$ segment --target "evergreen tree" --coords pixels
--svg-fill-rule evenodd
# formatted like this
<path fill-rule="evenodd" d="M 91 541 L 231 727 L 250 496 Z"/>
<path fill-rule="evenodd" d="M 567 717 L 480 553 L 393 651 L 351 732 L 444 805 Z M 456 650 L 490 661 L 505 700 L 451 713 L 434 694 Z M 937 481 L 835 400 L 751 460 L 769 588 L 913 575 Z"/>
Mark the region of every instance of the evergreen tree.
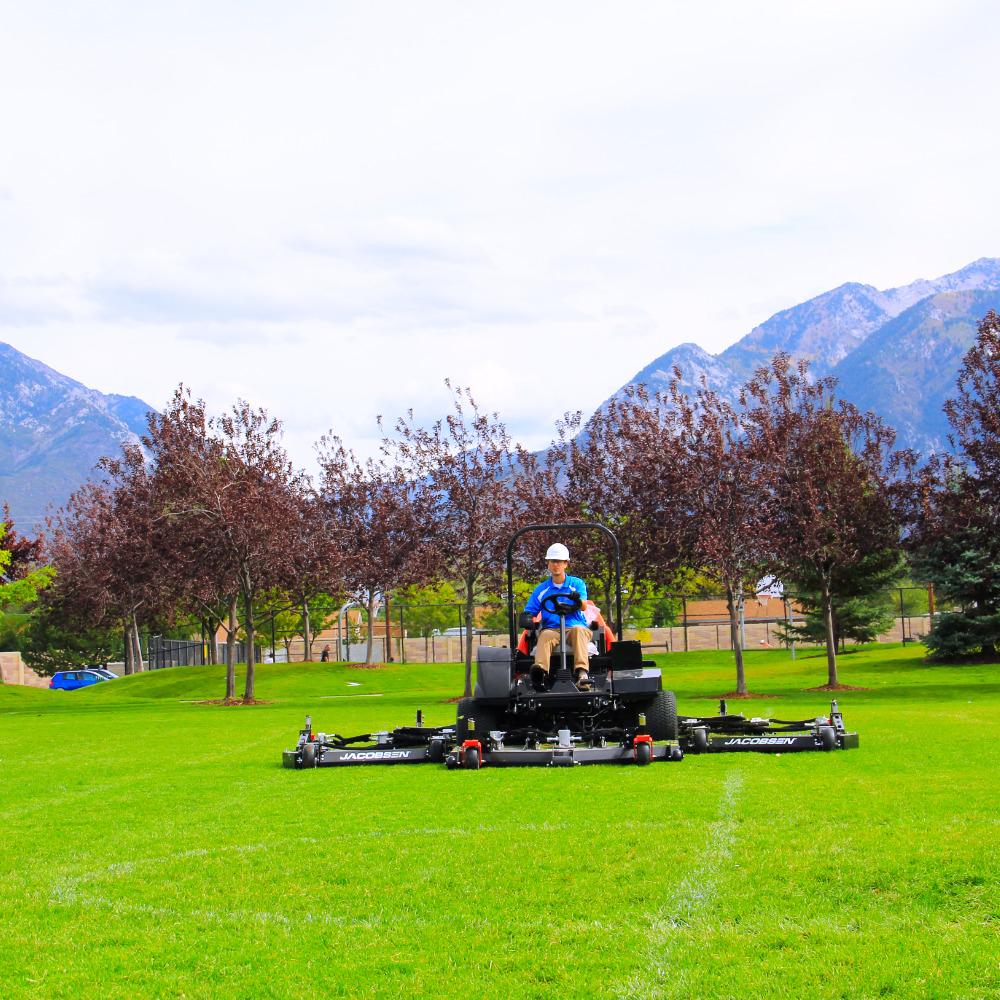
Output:
<path fill-rule="evenodd" d="M 832 607 L 835 642 L 842 649 L 848 640 L 858 643 L 872 642 L 891 627 L 894 617 L 893 601 L 889 588 L 899 583 L 905 572 L 905 563 L 900 549 L 890 547 L 863 557 L 857 564 L 835 568 L 832 579 Z M 808 575 L 789 584 L 789 590 L 805 613 L 805 621 L 779 626 L 778 633 L 783 640 L 825 643 L 826 636 L 820 580 Z"/>
<path fill-rule="evenodd" d="M 1000 642 L 1000 318 L 992 309 L 979 325 L 977 340 L 965 356 L 957 379 L 955 395 L 946 402 L 945 411 L 952 428 L 951 442 L 956 454 L 931 463 L 923 472 L 919 502 L 911 541 L 915 574 L 933 583 L 939 596 L 958 608 L 937 618 L 926 643 L 937 659 L 977 654 L 995 659 Z"/>

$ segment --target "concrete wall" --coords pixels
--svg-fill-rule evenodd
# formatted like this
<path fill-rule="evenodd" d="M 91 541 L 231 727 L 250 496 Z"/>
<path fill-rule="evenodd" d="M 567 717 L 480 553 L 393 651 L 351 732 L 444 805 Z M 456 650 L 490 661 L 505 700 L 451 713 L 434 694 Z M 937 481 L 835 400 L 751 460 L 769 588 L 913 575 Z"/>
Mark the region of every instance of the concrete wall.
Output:
<path fill-rule="evenodd" d="M 4 684 L 22 685 L 37 687 L 48 687 L 49 682 L 48 678 L 41 677 L 23 663 L 20 652 L 15 651 L 11 652 L 0 652 L 0 680 Z"/>

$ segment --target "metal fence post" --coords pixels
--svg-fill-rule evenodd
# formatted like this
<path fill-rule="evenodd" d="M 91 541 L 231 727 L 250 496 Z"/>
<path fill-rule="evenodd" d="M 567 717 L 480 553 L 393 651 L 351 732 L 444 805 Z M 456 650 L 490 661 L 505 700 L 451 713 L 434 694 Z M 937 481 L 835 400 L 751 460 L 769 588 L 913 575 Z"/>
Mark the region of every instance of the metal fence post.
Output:
<path fill-rule="evenodd" d="M 683 627 L 684 637 L 684 651 L 689 652 L 688 622 L 687 609 L 687 601 L 686 596 L 682 598 Z"/>
<path fill-rule="evenodd" d="M 405 638 L 404 617 L 404 606 L 400 604 L 399 611 L 399 641 L 400 659 L 402 663 L 406 664 Z"/>
<path fill-rule="evenodd" d="M 387 662 L 392 662 L 391 637 L 391 622 L 390 599 L 387 591 L 384 595 L 385 625 L 385 646 L 384 655 Z"/>

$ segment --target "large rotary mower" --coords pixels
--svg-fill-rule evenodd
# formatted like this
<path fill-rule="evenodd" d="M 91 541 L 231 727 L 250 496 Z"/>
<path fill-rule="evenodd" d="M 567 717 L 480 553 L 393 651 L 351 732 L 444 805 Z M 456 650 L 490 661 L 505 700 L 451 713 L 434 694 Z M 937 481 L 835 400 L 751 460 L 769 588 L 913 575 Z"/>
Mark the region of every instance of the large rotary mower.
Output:
<path fill-rule="evenodd" d="M 477 677 L 473 697 L 459 700 L 454 726 L 424 727 L 419 712 L 415 725 L 350 737 L 315 732 L 308 717 L 294 750 L 285 750 L 283 765 L 296 768 L 369 764 L 443 763 L 449 768 L 479 769 L 484 766 L 568 766 L 603 763 L 646 765 L 655 761 L 680 761 L 687 754 L 750 751 L 775 753 L 857 747 L 857 733 L 847 733 L 835 701 L 829 716 L 791 722 L 728 714 L 722 701 L 718 717 L 678 717 L 675 695 L 663 687 L 660 667 L 644 658 L 640 642 L 624 639 L 622 631 L 620 549 L 616 535 L 604 526 L 586 523 L 526 526 L 512 536 L 506 554 L 509 648 L 479 646 L 477 650 Z M 560 639 L 544 674 L 532 670 L 537 626 L 529 614 L 514 614 L 513 561 L 516 542 L 528 532 L 573 533 L 584 530 L 599 532 L 610 542 L 615 582 L 615 634 L 596 626 L 589 659 L 589 684 L 575 684 L 566 634 L 566 618 L 582 606 L 578 595 L 556 592 L 543 598 L 543 608 L 560 620 Z"/>

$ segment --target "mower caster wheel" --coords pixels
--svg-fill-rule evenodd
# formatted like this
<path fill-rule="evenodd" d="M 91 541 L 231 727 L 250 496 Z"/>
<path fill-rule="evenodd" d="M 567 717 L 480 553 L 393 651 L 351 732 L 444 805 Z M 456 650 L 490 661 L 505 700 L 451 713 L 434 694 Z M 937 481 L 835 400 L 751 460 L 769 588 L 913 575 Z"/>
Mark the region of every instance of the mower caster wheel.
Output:
<path fill-rule="evenodd" d="M 684 750 L 679 746 L 672 746 L 668 748 L 666 759 L 671 762 L 678 762 L 684 759 Z"/>
<path fill-rule="evenodd" d="M 465 748 L 463 765 L 465 769 L 479 770 L 480 765 L 480 755 L 478 750 L 474 747 Z"/>
<path fill-rule="evenodd" d="M 450 770 L 458 769 L 460 766 L 457 751 L 448 754 L 445 758 L 445 764 L 447 769 Z"/>
<path fill-rule="evenodd" d="M 819 737 L 823 751 L 831 751 L 837 748 L 837 740 L 836 733 L 833 727 L 827 726 L 823 726 L 819 728 Z"/>
<path fill-rule="evenodd" d="M 692 745 L 693 752 L 700 754 L 708 751 L 709 743 L 708 734 L 706 729 L 698 727 L 692 731 Z"/>
<path fill-rule="evenodd" d="M 641 742 L 636 744 L 635 749 L 635 760 L 637 765 L 642 766 L 648 765 L 651 761 L 652 757 L 652 750 L 651 745 L 647 742 Z"/>
<path fill-rule="evenodd" d="M 442 740 L 432 740 L 429 745 L 428 750 L 428 760 L 433 763 L 441 763 L 444 759 L 444 746 Z"/>
<path fill-rule="evenodd" d="M 301 766 L 303 769 L 308 768 L 315 768 L 317 756 L 315 743 L 307 743 L 302 747 L 301 754 Z"/>

